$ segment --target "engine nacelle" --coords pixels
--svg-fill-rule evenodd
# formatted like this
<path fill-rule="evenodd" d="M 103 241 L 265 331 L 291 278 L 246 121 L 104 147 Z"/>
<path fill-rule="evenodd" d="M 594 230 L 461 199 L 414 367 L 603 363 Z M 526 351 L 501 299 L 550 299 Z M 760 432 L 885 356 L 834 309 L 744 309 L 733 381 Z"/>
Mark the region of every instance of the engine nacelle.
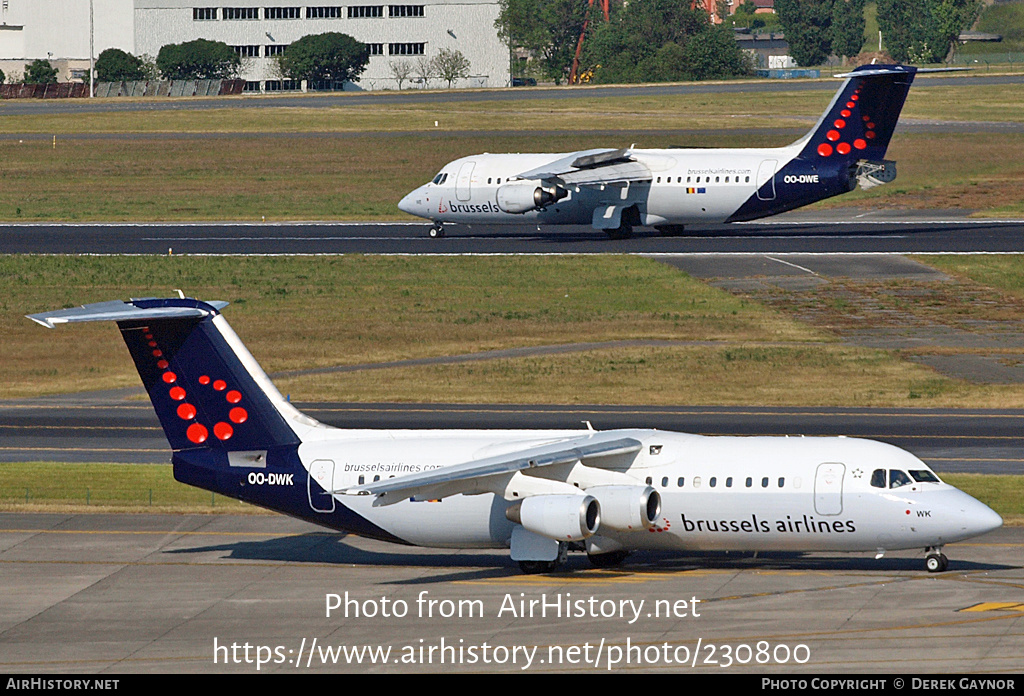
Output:
<path fill-rule="evenodd" d="M 521 214 L 545 207 L 566 197 L 569 193 L 566 189 L 556 186 L 545 187 L 532 182 L 521 182 L 502 185 L 497 189 L 496 200 L 498 207 L 503 211 L 508 213 Z"/>
<path fill-rule="evenodd" d="M 597 499 L 600 505 L 601 518 L 601 530 L 630 531 L 643 531 L 651 528 L 658 519 L 661 509 L 661 496 L 652 486 L 599 486 L 587 488 L 587 493 Z"/>
<path fill-rule="evenodd" d="M 526 529 L 539 535 L 560 541 L 579 541 L 594 535 L 601 523 L 600 503 L 591 495 L 538 495 L 525 498 L 506 509 L 506 516 L 510 521 L 520 524 Z"/>

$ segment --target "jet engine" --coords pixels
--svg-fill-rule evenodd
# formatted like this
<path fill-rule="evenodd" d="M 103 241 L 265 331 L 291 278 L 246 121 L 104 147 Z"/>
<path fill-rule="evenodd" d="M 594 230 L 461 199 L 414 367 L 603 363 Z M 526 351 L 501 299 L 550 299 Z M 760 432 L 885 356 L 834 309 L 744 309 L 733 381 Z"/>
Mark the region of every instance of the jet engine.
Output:
<path fill-rule="evenodd" d="M 506 517 L 511 521 L 522 525 L 526 529 L 541 536 L 561 541 L 579 541 L 594 535 L 601 523 L 600 503 L 591 495 L 538 495 L 525 498 L 506 509 Z"/>
<path fill-rule="evenodd" d="M 568 190 L 558 186 L 544 186 L 528 182 L 521 182 L 502 185 L 497 189 L 496 200 L 498 207 L 503 211 L 508 213 L 521 214 L 537 209 L 543 208 L 568 196 Z"/>
<path fill-rule="evenodd" d="M 591 487 L 587 489 L 587 493 L 597 499 L 600 505 L 600 524 L 602 530 L 631 531 L 640 531 L 650 529 L 658 519 L 661 509 L 661 496 L 652 486 L 619 486 L 611 485 Z"/>

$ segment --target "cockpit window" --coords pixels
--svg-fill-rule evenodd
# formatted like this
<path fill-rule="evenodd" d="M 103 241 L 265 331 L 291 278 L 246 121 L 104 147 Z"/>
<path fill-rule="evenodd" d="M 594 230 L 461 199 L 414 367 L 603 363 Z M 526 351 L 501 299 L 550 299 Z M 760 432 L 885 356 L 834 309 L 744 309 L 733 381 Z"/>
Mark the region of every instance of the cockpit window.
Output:
<path fill-rule="evenodd" d="M 444 172 L 440 172 L 432 181 L 433 184 L 438 185 L 443 184 L 446 180 L 448 175 Z"/>
<path fill-rule="evenodd" d="M 906 485 L 912 484 L 913 482 L 909 476 L 904 472 L 900 470 L 890 470 L 889 483 L 889 488 L 897 488 Z"/>
<path fill-rule="evenodd" d="M 870 483 L 872 487 L 881 488 L 886 488 L 887 484 L 886 469 L 875 469 L 872 474 Z"/>
<path fill-rule="evenodd" d="M 918 482 L 930 482 L 941 483 L 940 479 L 930 470 L 910 470 L 910 475 Z"/>

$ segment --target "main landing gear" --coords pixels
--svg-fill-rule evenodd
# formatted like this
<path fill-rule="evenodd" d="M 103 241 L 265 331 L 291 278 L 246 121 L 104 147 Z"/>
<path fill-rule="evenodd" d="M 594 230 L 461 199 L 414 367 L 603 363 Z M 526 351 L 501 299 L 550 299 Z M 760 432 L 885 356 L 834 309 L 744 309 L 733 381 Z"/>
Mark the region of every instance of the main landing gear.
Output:
<path fill-rule="evenodd" d="M 436 221 L 429 229 L 428 233 L 429 237 L 434 238 L 439 238 L 445 236 L 445 232 L 442 223 Z"/>
<path fill-rule="evenodd" d="M 947 571 L 948 566 L 948 558 L 941 551 L 941 547 L 928 547 L 926 551 L 925 565 L 928 572 L 934 573 Z"/>

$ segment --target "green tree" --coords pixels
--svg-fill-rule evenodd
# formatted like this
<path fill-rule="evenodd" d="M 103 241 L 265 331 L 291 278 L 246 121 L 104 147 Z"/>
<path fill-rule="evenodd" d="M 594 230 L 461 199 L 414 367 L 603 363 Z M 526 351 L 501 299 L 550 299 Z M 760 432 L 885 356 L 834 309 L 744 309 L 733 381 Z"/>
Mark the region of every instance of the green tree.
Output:
<path fill-rule="evenodd" d="M 360 74 L 364 71 L 369 61 L 369 47 L 348 35 L 334 32 L 305 36 L 289 45 L 278 58 L 278 64 L 283 75 L 290 79 L 297 80 L 337 82 L 346 81 L 357 82 Z"/>
<path fill-rule="evenodd" d="M 688 0 L 633 0 L 612 15 L 610 23 L 600 23 L 587 40 L 584 47 L 584 63 L 594 69 L 594 80 L 603 83 L 678 80 L 736 76 L 749 72 L 749 63 L 734 39 L 731 31 L 710 24 L 705 11 L 693 8 Z"/>
<path fill-rule="evenodd" d="M 236 77 L 241 61 L 236 51 L 223 42 L 199 39 L 180 44 L 169 44 L 161 47 L 156 60 L 156 65 L 162 75 L 168 79 L 228 79 Z"/>
<path fill-rule="evenodd" d="M 715 79 L 750 74 L 752 70 L 751 57 L 738 48 L 732 30 L 721 26 L 713 26 L 702 32 L 692 36 L 686 44 L 683 55 L 687 78 L 693 80 Z"/>
<path fill-rule="evenodd" d="M 960 32 L 970 26 L 977 17 L 981 7 L 978 0 L 878 0 L 877 5 L 878 22 L 886 48 L 892 57 L 901 62 L 930 63 L 942 61 L 953 52 Z"/>
<path fill-rule="evenodd" d="M 4 84 L 6 79 L 6 77 L 3 71 L 1 69 L 0 72 L 0 84 Z"/>
<path fill-rule="evenodd" d="M 142 60 L 122 50 L 115 48 L 108 48 L 101 52 L 95 62 L 96 79 L 103 82 L 141 80 L 146 79 L 146 71 Z"/>
<path fill-rule="evenodd" d="M 774 5 L 790 48 L 790 54 L 798 65 L 806 67 L 822 64 L 828 59 L 832 49 L 832 0 L 775 0 Z"/>
<path fill-rule="evenodd" d="M 832 8 L 831 45 L 833 54 L 847 58 L 856 56 L 860 53 L 865 41 L 865 29 L 864 0 L 835 0 Z"/>
<path fill-rule="evenodd" d="M 24 82 L 27 84 L 53 84 L 57 82 L 57 70 L 53 67 L 48 60 L 40 59 L 36 59 L 32 63 L 25 66 Z"/>
<path fill-rule="evenodd" d="M 578 0 L 499 0 L 500 12 L 495 24 L 499 36 L 511 51 L 520 48 L 533 52 L 543 74 L 558 83 L 567 78 L 572 65 L 577 44 L 587 16 L 587 4 Z M 596 2 L 593 9 L 596 16 L 600 11 Z"/>
<path fill-rule="evenodd" d="M 444 48 L 442 48 L 434 59 L 436 69 L 436 73 L 439 78 L 446 81 L 450 90 L 454 81 L 468 77 L 470 69 L 470 62 L 460 51 Z"/>

